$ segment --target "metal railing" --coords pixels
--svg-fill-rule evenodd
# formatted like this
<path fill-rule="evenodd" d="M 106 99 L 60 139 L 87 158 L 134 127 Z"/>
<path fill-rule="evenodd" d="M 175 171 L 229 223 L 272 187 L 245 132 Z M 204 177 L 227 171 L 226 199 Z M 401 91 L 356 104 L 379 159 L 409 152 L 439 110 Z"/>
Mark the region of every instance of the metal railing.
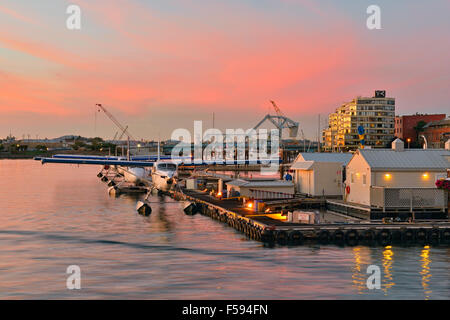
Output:
<path fill-rule="evenodd" d="M 294 194 L 286 193 L 282 192 L 268 191 L 251 189 L 250 188 L 251 198 L 260 200 L 271 199 L 290 199 L 294 198 Z"/>
<path fill-rule="evenodd" d="M 371 206 L 385 209 L 388 208 L 408 208 L 412 211 L 415 208 L 437 208 L 445 210 L 447 206 L 448 197 L 445 190 L 434 188 L 397 188 L 375 187 L 371 187 L 370 196 L 370 202 Z"/>

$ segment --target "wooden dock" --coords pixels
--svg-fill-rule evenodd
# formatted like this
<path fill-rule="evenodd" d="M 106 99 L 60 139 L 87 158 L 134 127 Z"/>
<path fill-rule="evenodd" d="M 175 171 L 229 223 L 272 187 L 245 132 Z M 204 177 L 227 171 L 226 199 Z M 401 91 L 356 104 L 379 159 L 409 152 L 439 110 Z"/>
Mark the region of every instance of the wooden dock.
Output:
<path fill-rule="evenodd" d="M 405 222 L 385 223 L 356 218 L 346 217 L 342 215 L 334 214 L 341 219 L 332 219 L 333 212 L 325 213 L 331 216 L 331 222 L 327 221 L 317 224 L 310 224 L 292 223 L 273 218 L 270 214 L 255 212 L 242 206 L 238 200 L 221 200 L 196 190 L 182 190 L 171 193 L 176 200 L 187 200 L 195 204 L 195 208 L 191 213 L 200 213 L 227 224 L 231 227 L 243 233 L 252 239 L 266 243 L 277 243 L 281 245 L 297 245 L 313 241 L 325 244 L 328 243 L 345 244 L 349 245 L 364 244 L 370 245 L 377 244 L 385 246 L 393 243 L 412 244 L 450 244 L 450 223 L 449 219 L 443 220 L 416 222 L 409 223 Z"/>

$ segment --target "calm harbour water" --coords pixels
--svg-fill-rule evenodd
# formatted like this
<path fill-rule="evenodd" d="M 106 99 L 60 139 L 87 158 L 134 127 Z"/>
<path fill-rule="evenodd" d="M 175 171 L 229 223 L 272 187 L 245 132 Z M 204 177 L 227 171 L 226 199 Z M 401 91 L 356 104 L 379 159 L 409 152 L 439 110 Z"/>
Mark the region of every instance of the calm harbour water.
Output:
<path fill-rule="evenodd" d="M 199 299 L 450 299 L 450 247 L 346 247 L 314 245 L 309 246 L 268 248 L 257 242 L 246 239 L 243 235 L 223 224 L 201 215 L 185 216 L 179 203 L 168 197 L 152 196 L 153 212 L 150 217 L 142 217 L 135 212 L 136 197 L 124 196 L 113 198 L 108 196 L 105 184 L 96 177 L 100 167 L 63 165 L 43 165 L 33 160 L 0 160 L 0 299 L 7 299 Z M 81 290 L 67 290 L 66 285 L 68 265 L 78 265 L 81 269 Z M 369 290 L 366 286 L 368 265 L 378 265 L 381 270 L 381 289 Z"/>

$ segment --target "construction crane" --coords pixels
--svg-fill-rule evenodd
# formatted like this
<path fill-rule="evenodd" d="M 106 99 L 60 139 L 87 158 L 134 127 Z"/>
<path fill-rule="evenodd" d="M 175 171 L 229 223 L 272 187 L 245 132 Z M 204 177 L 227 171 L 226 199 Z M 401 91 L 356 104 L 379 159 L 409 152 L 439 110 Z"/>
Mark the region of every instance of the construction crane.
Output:
<path fill-rule="evenodd" d="M 263 124 L 268 119 L 279 131 L 280 144 L 282 140 L 282 133 L 283 129 L 289 129 L 289 136 L 294 139 L 297 135 L 299 126 L 299 123 L 292 120 L 288 118 L 283 114 L 281 110 L 274 101 L 270 100 L 273 107 L 275 109 L 276 115 L 272 115 L 268 114 L 254 127 L 255 130 Z"/>
<path fill-rule="evenodd" d="M 125 133 L 125 131 L 122 131 L 122 132 L 118 139 L 117 138 L 117 137 L 119 133 L 119 131 L 116 131 L 116 132 L 112 140 L 112 141 L 116 142 L 117 141 L 121 141 L 122 138 Z M 128 129 L 128 126 L 126 126 L 125 129 Z"/>
<path fill-rule="evenodd" d="M 127 133 L 128 126 L 126 126 L 124 131 L 122 131 L 122 132 L 118 139 L 120 141 L 125 133 L 126 131 Z"/>
<path fill-rule="evenodd" d="M 120 140 L 125 133 L 132 141 L 136 141 L 136 140 L 128 131 L 128 126 L 124 127 L 120 124 L 120 123 L 106 108 L 101 105 L 103 104 L 97 104 L 95 105 L 101 109 L 98 111 L 102 110 L 115 125 L 119 128 L 122 133 L 119 139 Z"/>

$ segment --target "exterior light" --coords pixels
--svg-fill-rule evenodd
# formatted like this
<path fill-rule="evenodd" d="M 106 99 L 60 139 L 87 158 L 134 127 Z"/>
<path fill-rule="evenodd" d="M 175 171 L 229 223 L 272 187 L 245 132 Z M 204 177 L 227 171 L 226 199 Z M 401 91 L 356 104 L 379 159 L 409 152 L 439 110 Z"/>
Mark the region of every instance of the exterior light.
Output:
<path fill-rule="evenodd" d="M 223 196 L 222 195 L 222 192 L 218 192 L 217 195 L 219 197 Z"/>
<path fill-rule="evenodd" d="M 393 176 L 389 173 L 386 173 L 384 176 L 385 180 L 390 180 L 392 177 Z"/>
<path fill-rule="evenodd" d="M 140 148 L 141 146 L 141 144 L 138 144 L 137 147 Z"/>
<path fill-rule="evenodd" d="M 424 180 L 428 180 L 429 176 L 429 174 L 427 173 L 423 173 L 422 177 Z"/>
<path fill-rule="evenodd" d="M 248 205 L 248 209 L 249 207 L 250 209 L 253 207 L 253 203 L 250 202 Z"/>
<path fill-rule="evenodd" d="M 411 142 L 411 138 L 407 138 L 407 141 L 408 143 Z"/>

